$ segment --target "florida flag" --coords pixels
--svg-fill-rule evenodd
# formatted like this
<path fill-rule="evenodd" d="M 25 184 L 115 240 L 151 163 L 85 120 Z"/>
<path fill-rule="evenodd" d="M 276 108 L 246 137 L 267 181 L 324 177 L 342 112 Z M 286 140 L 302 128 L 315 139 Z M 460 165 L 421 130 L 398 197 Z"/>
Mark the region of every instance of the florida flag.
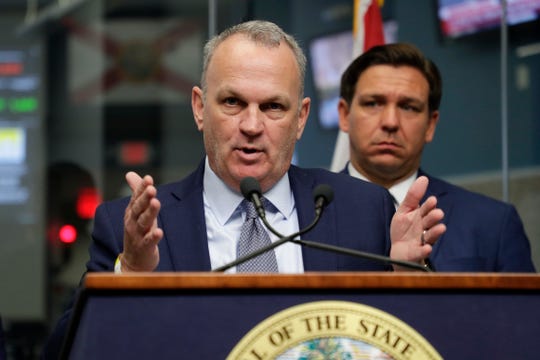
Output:
<path fill-rule="evenodd" d="M 383 0 L 354 0 L 353 38 L 353 43 L 352 60 L 374 46 L 383 44 L 385 43 L 382 19 L 379 6 L 382 6 Z M 348 134 L 340 130 L 338 133 L 330 170 L 336 172 L 342 171 L 349 159 L 349 139 Z"/>

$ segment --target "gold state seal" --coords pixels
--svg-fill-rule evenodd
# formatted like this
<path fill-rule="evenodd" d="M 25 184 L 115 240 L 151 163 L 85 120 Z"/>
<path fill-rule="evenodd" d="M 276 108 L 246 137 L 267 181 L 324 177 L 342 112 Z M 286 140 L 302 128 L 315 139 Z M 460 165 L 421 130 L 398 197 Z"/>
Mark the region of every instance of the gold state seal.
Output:
<path fill-rule="evenodd" d="M 389 359 L 404 360 L 443 359 L 436 350 L 414 329 L 394 316 L 375 308 L 361 304 L 343 301 L 321 301 L 302 304 L 286 309 L 267 318 L 245 335 L 228 356 L 227 360 L 252 360 L 327 359 Z"/>

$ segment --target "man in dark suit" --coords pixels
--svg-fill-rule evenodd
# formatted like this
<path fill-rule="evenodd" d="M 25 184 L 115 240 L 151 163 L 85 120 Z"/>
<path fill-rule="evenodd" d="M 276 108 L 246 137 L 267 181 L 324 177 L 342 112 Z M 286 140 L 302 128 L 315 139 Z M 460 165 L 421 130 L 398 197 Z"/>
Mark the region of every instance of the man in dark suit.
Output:
<path fill-rule="evenodd" d="M 421 156 L 425 144 L 432 141 L 439 116 L 439 107 L 442 91 L 442 80 L 436 65 L 428 59 L 414 46 L 407 44 L 391 44 L 375 47 L 356 58 L 345 71 L 341 78 L 340 101 L 338 107 L 341 130 L 349 134 L 350 161 L 343 172 L 383 186 L 389 190 L 399 206 L 406 192 L 418 176 L 427 176 L 429 180 L 426 196 L 436 195 L 439 207 L 445 212 L 444 222 L 448 229 L 435 245 L 429 259 L 437 271 L 529 272 L 535 271 L 531 258 L 530 245 L 519 217 L 513 206 L 466 190 L 428 175 L 420 169 Z"/>
<path fill-rule="evenodd" d="M 208 42 L 205 49 L 201 87 L 195 86 L 192 92 L 192 107 L 196 125 L 203 135 L 207 156 L 195 172 L 180 182 L 155 187 L 151 176 L 140 177 L 132 171 L 125 176 L 133 194 L 130 198 L 101 204 L 96 213 L 88 270 L 124 272 L 141 271 L 210 271 L 238 258 L 236 250 L 244 215 L 239 183 L 247 176 L 254 177 L 260 184 L 263 196 L 270 202 L 267 208 L 269 222 L 283 234 L 294 233 L 311 222 L 314 216 L 313 189 L 318 184 L 327 183 L 335 190 L 334 200 L 325 211 L 320 223 L 306 235 L 308 239 L 390 256 L 395 259 L 420 262 L 429 255 L 432 245 L 446 229 L 440 222 L 443 215 L 432 196 L 420 205 L 428 180 L 422 176 L 414 184 L 396 213 L 390 197 L 382 187 L 319 169 L 301 169 L 291 165 L 295 142 L 300 139 L 309 114 L 310 98 L 303 98 L 303 83 L 306 59 L 295 40 L 274 24 L 261 20 L 241 24 L 225 31 Z M 278 272 L 358 270 L 387 270 L 387 266 L 358 258 L 303 248 L 289 242 L 274 250 Z M 64 330 L 67 315 L 61 321 L 46 350 L 47 355 L 54 356 Z"/>
<path fill-rule="evenodd" d="M 151 176 L 140 177 L 132 172 L 127 174 L 126 179 L 133 192 L 131 200 L 106 206 L 108 223 L 104 228 L 117 230 L 101 234 L 100 210 L 96 218 L 93 254 L 109 245 L 109 251 L 104 258 L 91 257 L 90 268 L 95 262 L 103 270 L 111 270 L 111 260 L 118 256 L 116 263 L 118 271 L 130 271 L 177 270 L 174 261 L 161 263 L 164 247 L 188 264 L 193 255 L 187 250 L 197 250 L 203 258 L 189 269 L 210 270 L 209 261 L 218 265 L 225 256 L 213 256 L 212 243 L 208 226 L 214 226 L 220 230 L 229 218 L 223 219 L 213 209 L 219 205 L 212 203 L 217 196 L 204 196 L 217 187 L 221 187 L 220 196 L 229 196 L 236 207 L 241 202 L 240 181 L 247 176 L 255 177 L 261 185 L 263 195 L 270 194 L 285 181 L 283 199 L 276 198 L 277 203 L 286 202 L 288 197 L 293 196 L 300 225 L 305 224 L 309 215 L 305 213 L 314 204 L 309 195 L 314 185 L 323 180 L 333 185 L 343 202 L 333 202 L 342 215 L 348 214 L 358 222 L 359 216 L 352 212 L 362 207 L 370 207 L 368 218 L 377 221 L 363 229 L 361 233 L 387 232 L 379 212 L 383 212 L 385 202 L 381 198 L 370 204 L 360 199 L 375 189 L 361 182 L 356 183 L 362 188 L 355 198 L 340 192 L 359 191 L 342 177 L 332 175 L 320 170 L 313 171 L 296 169 L 291 164 L 295 141 L 300 139 L 309 114 L 310 98 L 303 98 L 303 82 L 306 59 L 295 40 L 272 23 L 253 21 L 227 30 L 207 43 L 200 88 L 195 86 L 192 92 L 192 107 L 196 125 L 202 133 L 207 154 L 206 161 L 195 174 L 180 184 L 169 187 L 186 193 L 168 193 L 159 198 Z M 409 191 L 408 200 L 396 213 L 390 235 L 392 243 L 390 254 L 393 258 L 420 261 L 431 252 L 431 245 L 444 231 L 444 225 L 439 223 L 443 215 L 436 207 L 436 199 L 432 196 L 418 208 L 420 198 L 424 195 L 425 178 L 420 178 Z M 341 229 L 338 222 L 333 228 L 318 230 L 329 235 L 325 240 L 343 243 L 358 234 L 358 227 Z M 164 220 L 186 202 L 194 206 L 184 213 L 177 213 L 166 225 Z M 188 231 L 197 231 L 192 238 L 186 240 L 182 233 Z M 165 232 L 173 240 L 160 244 Z M 221 248 L 235 247 L 235 241 L 231 241 Z M 278 209 L 286 218 L 288 210 Z M 175 245 L 189 240 L 191 245 Z M 186 246 L 183 251 L 175 250 L 179 246 Z M 232 212 L 234 206 L 221 210 Z M 294 261 L 300 262 L 304 251 Z M 177 215 L 187 215 L 192 212 L 185 220 Z M 423 234 L 426 244 L 419 243 Z M 117 217 L 111 218 L 112 208 Z M 232 251 L 232 261 L 237 255 Z"/>

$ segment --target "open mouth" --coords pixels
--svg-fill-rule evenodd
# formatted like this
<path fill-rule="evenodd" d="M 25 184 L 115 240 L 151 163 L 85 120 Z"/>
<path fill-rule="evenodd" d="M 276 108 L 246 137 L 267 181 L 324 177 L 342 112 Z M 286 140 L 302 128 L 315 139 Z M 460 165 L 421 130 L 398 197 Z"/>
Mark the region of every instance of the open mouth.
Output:
<path fill-rule="evenodd" d="M 240 147 L 238 148 L 237 149 L 238 153 L 242 159 L 243 158 L 246 161 L 254 161 L 259 158 L 260 154 L 262 154 L 263 151 L 261 149 L 250 147 Z"/>

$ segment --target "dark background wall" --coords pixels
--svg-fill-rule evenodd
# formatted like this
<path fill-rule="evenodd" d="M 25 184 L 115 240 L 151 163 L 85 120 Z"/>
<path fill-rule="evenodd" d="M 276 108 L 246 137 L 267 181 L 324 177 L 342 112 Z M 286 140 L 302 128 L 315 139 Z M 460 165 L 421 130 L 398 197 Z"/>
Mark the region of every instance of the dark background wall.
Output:
<path fill-rule="evenodd" d="M 23 245 L 25 252 L 16 258 L 4 250 L 2 268 L 11 269 L 33 263 L 36 267 L 24 267 L 24 271 L 3 271 L 11 283 L 36 292 L 36 297 L 23 292 L 2 298 L 15 308 L 28 305 L 32 309 L 16 313 L 4 305 L 0 310 L 8 338 L 10 353 L 38 348 L 46 331 L 56 320 L 82 275 L 88 254 L 89 226 L 82 229 L 78 240 L 68 248 L 46 249 L 44 241 L 50 215 L 43 202 L 47 199 L 59 199 L 63 186 L 55 186 L 46 194 L 46 171 L 52 164 L 68 162 L 79 165 L 89 172 L 106 200 L 122 195 L 125 188 L 123 174 L 128 168 L 152 174 L 159 183 L 177 180 L 192 170 L 204 155 L 201 136 L 194 125 L 189 99 L 191 82 L 186 90 L 174 92 L 171 98 L 152 101 L 108 102 L 106 89 L 100 89 L 91 101 L 75 101 L 71 90 L 73 79 L 91 69 L 94 74 L 103 74 L 115 59 L 97 44 L 89 44 L 66 24 L 65 19 L 72 19 L 84 29 L 95 30 L 98 37 L 126 38 L 140 39 L 140 32 L 113 31 L 118 24 L 142 21 L 158 28 L 166 21 L 194 21 L 197 27 L 194 32 L 174 39 L 170 48 L 179 47 L 184 58 L 168 59 L 172 70 L 179 72 L 195 85 L 200 72 L 200 56 L 203 44 L 208 37 L 208 2 L 200 0 L 89 0 L 57 17 L 48 17 L 35 22 L 25 37 L 15 33 L 25 22 L 26 2 L 15 0 L 0 1 L 0 26 L 3 30 L 0 40 L 9 46 L 13 41 L 27 45 L 36 38 L 44 52 L 41 64 L 43 99 L 39 122 L 39 149 L 32 152 L 40 161 L 30 168 L 37 171 L 31 178 L 31 184 L 40 190 L 27 202 L 35 207 L 40 231 L 28 225 L 28 216 L 9 240 L 18 246 Z M 441 118 L 434 142 L 427 146 L 422 166 L 430 173 L 454 180 L 477 191 L 500 198 L 502 157 L 501 122 L 501 38 L 498 29 L 453 40 L 442 37 L 437 20 L 436 0 L 385 0 L 382 12 L 384 20 L 395 20 L 398 26 L 396 40 L 414 43 L 437 63 L 442 73 L 444 84 Z M 510 201 L 518 208 L 531 242 L 535 263 L 540 265 L 540 227 L 537 222 L 540 211 L 540 55 L 519 56 L 520 47 L 540 42 L 540 21 L 509 28 L 508 70 L 508 152 L 511 175 L 526 173 L 510 185 Z M 314 84 L 310 43 L 321 36 L 352 30 L 353 0 L 218 0 L 217 31 L 232 24 L 251 19 L 266 19 L 276 22 L 300 41 L 308 57 L 305 91 L 313 103 L 308 125 L 297 147 L 297 163 L 302 166 L 330 168 L 338 129 L 323 129 L 318 120 L 318 100 Z M 151 160 L 137 167 L 118 162 L 117 140 L 146 140 Z M 137 90 L 138 83 L 122 82 L 130 90 Z M 61 5 L 55 0 L 39 0 L 40 4 Z M 32 355 L 19 357 L 29 359 Z"/>
<path fill-rule="evenodd" d="M 438 28 L 436 0 L 397 1 L 386 0 L 382 9 L 383 19 L 398 21 L 397 40 L 415 44 L 437 63 L 442 73 L 444 84 L 441 117 L 434 143 L 427 146 L 422 166 L 435 175 L 447 176 L 488 171 L 499 171 L 501 167 L 501 54 L 500 33 L 497 29 L 457 39 L 444 38 Z M 248 1 L 244 13 L 221 11 L 219 29 L 230 23 L 248 19 L 261 18 L 274 21 L 293 34 L 301 41 L 310 61 L 306 79 L 306 95 L 312 97 L 313 105 L 308 126 L 298 147 L 298 161 L 302 166 L 329 167 L 332 157 L 337 131 L 325 129 L 318 125 L 317 104 L 313 82 L 310 53 L 308 47 L 311 40 L 319 36 L 352 28 L 352 1 L 295 0 L 286 2 L 262 1 Z M 509 28 L 508 76 L 509 162 L 511 167 L 538 166 L 540 159 L 540 146 L 536 140 L 540 137 L 540 109 L 538 103 L 538 82 L 533 80 L 525 90 L 517 88 L 515 75 L 519 68 L 528 70 L 530 79 L 537 79 L 540 66 L 538 55 L 525 58 L 517 58 L 516 48 L 540 40 L 540 24 L 536 22 Z"/>

